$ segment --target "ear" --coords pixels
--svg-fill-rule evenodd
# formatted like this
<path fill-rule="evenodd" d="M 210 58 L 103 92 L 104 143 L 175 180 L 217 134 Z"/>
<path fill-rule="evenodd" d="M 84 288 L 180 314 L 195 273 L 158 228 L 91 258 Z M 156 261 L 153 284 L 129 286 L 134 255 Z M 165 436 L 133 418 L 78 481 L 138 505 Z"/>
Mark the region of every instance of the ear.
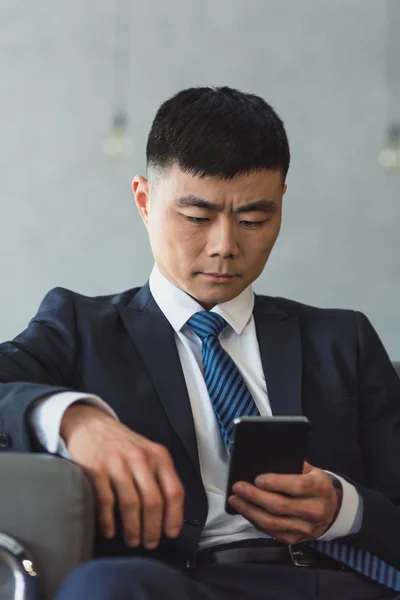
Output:
<path fill-rule="evenodd" d="M 149 182 L 145 177 L 138 175 L 133 180 L 132 184 L 132 188 L 138 210 L 146 227 L 147 227 L 148 223 L 148 205 L 150 197 L 149 190 Z"/>
<path fill-rule="evenodd" d="M 282 195 L 284 196 L 287 190 L 287 184 L 285 183 L 283 187 L 283 193 Z"/>

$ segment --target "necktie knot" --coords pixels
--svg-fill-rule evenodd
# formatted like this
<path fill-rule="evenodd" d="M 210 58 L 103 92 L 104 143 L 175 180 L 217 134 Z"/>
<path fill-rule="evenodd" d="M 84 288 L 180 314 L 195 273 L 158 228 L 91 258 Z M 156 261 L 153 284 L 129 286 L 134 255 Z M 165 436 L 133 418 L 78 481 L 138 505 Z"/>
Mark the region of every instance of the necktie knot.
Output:
<path fill-rule="evenodd" d="M 227 323 L 223 317 L 217 313 L 206 311 L 201 311 L 195 314 L 186 322 L 199 337 L 203 341 L 207 337 L 212 336 L 217 338 L 222 331 L 226 327 Z"/>

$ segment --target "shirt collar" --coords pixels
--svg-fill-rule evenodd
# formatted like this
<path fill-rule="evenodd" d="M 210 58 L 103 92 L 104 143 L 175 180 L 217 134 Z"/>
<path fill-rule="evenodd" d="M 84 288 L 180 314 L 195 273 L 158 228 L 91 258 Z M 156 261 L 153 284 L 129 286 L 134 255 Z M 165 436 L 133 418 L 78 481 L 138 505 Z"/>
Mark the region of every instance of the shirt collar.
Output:
<path fill-rule="evenodd" d="M 189 318 L 197 312 L 205 309 L 192 297 L 169 281 L 160 271 L 157 265 L 155 264 L 149 279 L 149 285 L 151 293 L 155 301 L 175 331 L 179 332 L 187 322 Z M 254 294 L 250 285 L 237 297 L 227 302 L 216 305 L 212 310 L 224 317 L 228 324 L 234 329 L 237 334 L 241 334 L 251 317 L 254 305 Z"/>

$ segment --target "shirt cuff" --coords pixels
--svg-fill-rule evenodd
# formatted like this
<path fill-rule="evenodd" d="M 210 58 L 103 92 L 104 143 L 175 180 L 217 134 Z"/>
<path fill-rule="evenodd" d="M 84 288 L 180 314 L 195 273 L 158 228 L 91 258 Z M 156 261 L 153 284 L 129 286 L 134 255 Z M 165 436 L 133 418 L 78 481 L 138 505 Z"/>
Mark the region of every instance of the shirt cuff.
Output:
<path fill-rule="evenodd" d="M 343 490 L 342 503 L 339 513 L 336 519 L 329 529 L 318 539 L 321 541 L 329 541 L 349 535 L 357 533 L 361 528 L 363 513 L 363 505 L 362 500 L 355 487 L 340 476 L 330 472 L 325 471 L 340 481 Z"/>
<path fill-rule="evenodd" d="M 41 444 L 49 453 L 58 454 L 65 458 L 70 458 L 68 451 L 63 439 L 60 436 L 60 425 L 63 416 L 68 407 L 77 402 L 83 402 L 104 411 L 117 420 L 119 420 L 114 410 L 105 402 L 99 397 L 95 395 L 90 395 L 78 392 L 61 392 L 47 397 L 35 405 L 30 415 L 30 424 L 38 440 Z"/>

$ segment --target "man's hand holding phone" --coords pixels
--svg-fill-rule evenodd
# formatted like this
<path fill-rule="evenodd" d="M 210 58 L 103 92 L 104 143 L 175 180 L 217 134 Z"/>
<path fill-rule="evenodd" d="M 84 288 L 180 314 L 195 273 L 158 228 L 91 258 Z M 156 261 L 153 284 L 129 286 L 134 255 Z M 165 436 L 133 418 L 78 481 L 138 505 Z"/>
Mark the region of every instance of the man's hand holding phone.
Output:
<path fill-rule="evenodd" d="M 335 521 L 341 507 L 342 495 L 341 489 L 334 486 L 333 479 L 326 472 L 304 462 L 303 474 L 262 474 L 256 477 L 254 484 L 242 481 L 235 482 L 232 488 L 233 493 L 229 498 L 229 504 L 235 511 L 243 516 L 259 530 L 264 532 L 279 542 L 287 544 L 295 544 L 319 538 L 328 530 Z"/>

